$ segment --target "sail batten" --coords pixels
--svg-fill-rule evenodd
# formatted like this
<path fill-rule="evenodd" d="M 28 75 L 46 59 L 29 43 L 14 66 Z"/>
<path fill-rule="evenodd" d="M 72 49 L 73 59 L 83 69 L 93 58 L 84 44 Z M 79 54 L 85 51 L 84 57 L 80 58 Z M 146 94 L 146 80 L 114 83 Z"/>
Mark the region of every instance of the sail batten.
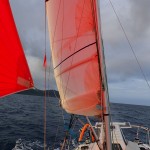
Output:
<path fill-rule="evenodd" d="M 0 97 L 2 97 L 8 95 L 31 88 L 34 86 L 30 71 L 25 57 L 24 53 L 15 24 L 11 10 L 10 5 L 8 0 L 1 0 L 0 3 L 0 48 L 1 52 L 0 67 Z"/>
<path fill-rule="evenodd" d="M 47 1 L 46 4 L 47 14 L 48 20 L 48 24 L 51 42 L 51 47 L 53 63 L 56 82 L 60 94 L 62 107 L 68 112 L 70 113 L 88 116 L 98 115 L 102 112 L 100 111 L 97 106 L 101 105 L 103 100 L 101 95 L 100 97 L 98 93 L 102 93 L 102 86 L 101 75 L 99 69 L 99 60 L 97 42 L 97 31 L 95 10 L 94 6 L 95 0 L 59 0 L 54 1 Z"/>

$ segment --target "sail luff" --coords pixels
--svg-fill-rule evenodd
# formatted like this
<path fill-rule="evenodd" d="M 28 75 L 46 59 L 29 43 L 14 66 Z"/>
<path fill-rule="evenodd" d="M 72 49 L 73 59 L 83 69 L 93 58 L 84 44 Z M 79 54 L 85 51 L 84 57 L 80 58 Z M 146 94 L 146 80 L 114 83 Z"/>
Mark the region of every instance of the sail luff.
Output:
<path fill-rule="evenodd" d="M 8 0 L 1 0 L 0 3 L 0 30 L 0 48 L 1 52 L 0 67 L 0 97 L 1 97 L 15 93 L 21 91 L 32 88 L 34 86 L 30 71 L 29 70 L 22 46 L 19 38 L 11 10 L 10 5 Z"/>
<path fill-rule="evenodd" d="M 69 113 L 78 114 L 82 115 L 89 116 L 99 115 L 102 111 L 101 107 L 102 97 L 102 90 L 101 73 L 99 69 L 99 62 L 97 51 L 97 42 L 95 20 L 94 15 L 93 6 L 90 0 L 64 0 L 62 1 L 58 0 L 53 1 L 47 1 L 46 3 L 48 20 L 48 24 L 50 37 L 53 62 L 55 77 L 58 89 L 60 94 L 62 107 Z M 93 1 L 95 4 L 95 0 Z"/>
<path fill-rule="evenodd" d="M 102 67 L 101 66 L 102 71 L 103 81 L 104 98 L 103 103 L 103 114 L 105 125 L 105 131 L 106 145 L 106 149 L 108 150 L 112 150 L 111 132 L 110 129 L 110 115 L 109 100 L 108 86 L 107 81 L 106 69 L 105 62 L 105 58 L 102 39 L 101 28 L 101 23 L 100 25 L 101 19 L 100 14 L 100 10 L 99 6 L 100 6 L 99 0 L 96 0 L 97 16 L 98 22 L 97 20 L 98 24 L 97 22 L 99 37 L 99 43 L 101 43 L 100 46 L 101 52 L 100 50 L 101 54 L 100 53 L 101 57 L 101 61 Z"/>

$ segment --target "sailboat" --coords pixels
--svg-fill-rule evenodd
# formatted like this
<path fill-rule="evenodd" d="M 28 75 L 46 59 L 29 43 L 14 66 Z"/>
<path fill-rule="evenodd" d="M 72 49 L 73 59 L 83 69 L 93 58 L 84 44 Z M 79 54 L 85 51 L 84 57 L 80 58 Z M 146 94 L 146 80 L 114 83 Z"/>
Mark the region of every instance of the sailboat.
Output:
<path fill-rule="evenodd" d="M 74 149 L 77 150 L 81 150 L 85 149 L 94 150 L 146 150 L 150 149 L 150 139 L 149 135 L 150 129 L 144 127 L 132 125 L 129 123 L 112 122 L 110 118 L 111 114 L 110 112 L 108 88 L 106 72 L 103 41 L 101 31 L 101 23 L 99 9 L 99 4 L 98 0 L 54 0 L 56 1 L 46 0 L 46 11 L 48 22 L 49 33 L 53 64 L 54 72 L 57 85 L 60 96 L 61 107 L 69 114 L 85 116 L 87 120 L 80 132 L 78 143 Z M 0 97 L 6 96 L 17 92 L 29 89 L 35 87 L 32 78 L 21 44 L 17 31 L 8 0 L 1 0 L 0 3 L 0 47 L 1 51 L 0 68 L 1 72 L 0 77 Z M 131 128 L 133 127 L 140 128 L 146 131 L 148 136 L 149 142 L 148 144 L 143 144 L 138 137 L 138 131 L 135 141 L 127 141 L 124 137 L 122 130 L 122 128 Z M 98 116 L 102 119 L 93 126 L 88 117 L 91 116 Z M 68 139 L 65 138 L 61 148 L 63 150 Z M 89 135 L 84 141 L 83 137 L 86 131 Z M 44 145 L 44 149 L 46 149 L 46 145 Z"/>

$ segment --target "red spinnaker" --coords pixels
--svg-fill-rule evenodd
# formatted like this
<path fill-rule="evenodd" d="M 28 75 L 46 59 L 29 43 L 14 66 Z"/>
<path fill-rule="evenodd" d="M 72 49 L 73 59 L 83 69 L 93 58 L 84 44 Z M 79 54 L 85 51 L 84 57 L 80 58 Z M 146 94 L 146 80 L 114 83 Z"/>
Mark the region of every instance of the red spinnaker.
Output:
<path fill-rule="evenodd" d="M 78 114 L 88 116 L 99 115 L 102 111 L 102 105 L 104 98 L 104 92 L 102 89 L 102 82 L 101 65 L 100 61 L 102 57 L 101 47 L 98 38 L 101 39 L 98 35 L 98 26 L 96 8 L 96 0 L 50 0 L 46 2 L 46 3 L 50 37 L 53 62 L 55 76 L 58 89 L 60 93 L 62 107 L 69 113 Z"/>
<path fill-rule="evenodd" d="M 8 95 L 12 93 L 16 93 L 16 92 L 28 89 L 32 87 L 33 87 L 33 82 L 27 63 L 21 43 L 19 38 L 15 24 L 11 10 L 10 5 L 8 0 L 0 0 L 0 97 L 2 97 Z"/>

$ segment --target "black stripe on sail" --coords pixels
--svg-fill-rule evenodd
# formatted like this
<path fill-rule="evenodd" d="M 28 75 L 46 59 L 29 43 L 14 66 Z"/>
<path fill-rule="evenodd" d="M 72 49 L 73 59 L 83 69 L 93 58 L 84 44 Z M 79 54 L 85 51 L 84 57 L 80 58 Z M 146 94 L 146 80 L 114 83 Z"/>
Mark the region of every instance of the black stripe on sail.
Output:
<path fill-rule="evenodd" d="M 88 47 L 93 45 L 97 43 L 95 42 L 94 42 L 90 44 L 85 46 L 85 47 L 82 48 L 72 54 L 63 60 L 55 67 L 53 68 L 55 69 L 68 59 L 72 56 L 81 51 L 87 48 Z"/>

